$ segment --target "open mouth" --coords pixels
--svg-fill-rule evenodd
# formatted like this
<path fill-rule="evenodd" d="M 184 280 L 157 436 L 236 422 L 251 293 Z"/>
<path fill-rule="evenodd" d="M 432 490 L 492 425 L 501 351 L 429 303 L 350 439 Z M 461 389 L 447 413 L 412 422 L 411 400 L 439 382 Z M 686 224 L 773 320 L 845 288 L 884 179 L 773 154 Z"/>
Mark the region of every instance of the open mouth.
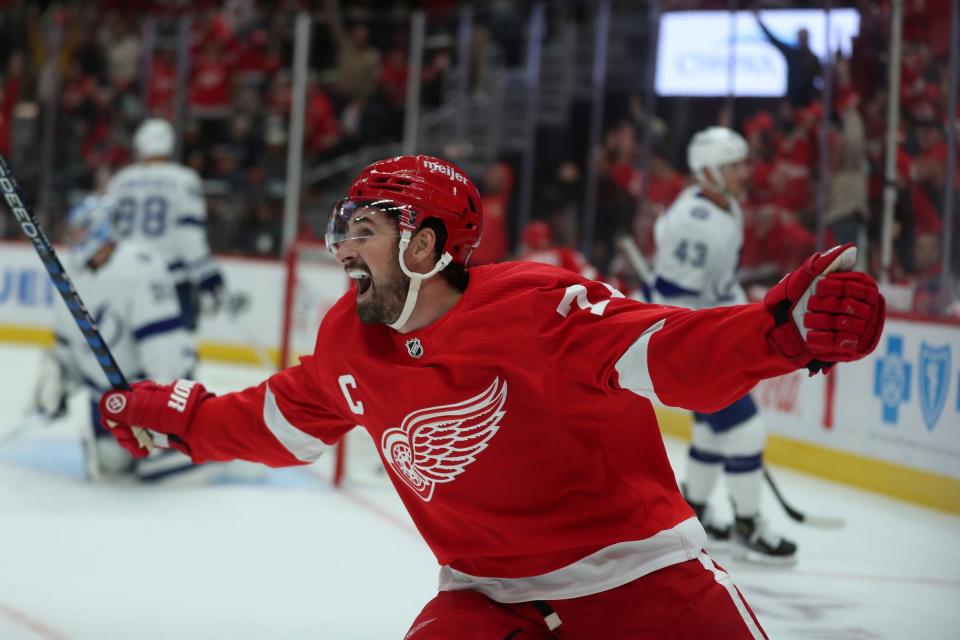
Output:
<path fill-rule="evenodd" d="M 360 269 L 349 269 L 347 274 L 354 282 L 356 284 L 358 296 L 361 296 L 367 292 L 372 285 L 372 280 L 370 274 L 366 270 Z"/>

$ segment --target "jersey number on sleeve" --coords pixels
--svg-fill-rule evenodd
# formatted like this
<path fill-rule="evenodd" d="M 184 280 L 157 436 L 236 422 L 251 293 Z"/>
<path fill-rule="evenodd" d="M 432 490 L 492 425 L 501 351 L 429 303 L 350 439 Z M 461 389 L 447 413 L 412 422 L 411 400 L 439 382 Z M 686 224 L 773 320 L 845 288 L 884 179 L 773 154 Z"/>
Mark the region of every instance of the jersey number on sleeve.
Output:
<path fill-rule="evenodd" d="M 166 229 L 166 221 L 168 206 L 166 198 L 158 195 L 147 196 L 143 203 L 143 214 L 140 224 L 142 232 L 145 236 L 152 237 L 162 236 Z M 119 200 L 114 210 L 114 224 L 117 234 L 121 237 L 127 237 L 131 235 L 137 222 L 137 201 L 131 197 L 124 197 Z"/>
<path fill-rule="evenodd" d="M 673 255 L 680 263 L 688 263 L 693 267 L 704 267 L 707 254 L 707 245 L 702 242 L 682 240 L 676 248 Z"/>
<path fill-rule="evenodd" d="M 575 300 L 580 309 L 589 309 L 591 314 L 601 316 L 604 312 L 606 307 L 609 303 L 611 298 L 624 298 L 625 296 L 615 288 L 605 283 L 600 283 L 610 291 L 611 297 L 596 303 L 591 303 L 587 297 L 587 291 L 585 286 L 578 284 L 567 287 L 564 296 L 556 310 L 563 317 L 567 317 Z"/>

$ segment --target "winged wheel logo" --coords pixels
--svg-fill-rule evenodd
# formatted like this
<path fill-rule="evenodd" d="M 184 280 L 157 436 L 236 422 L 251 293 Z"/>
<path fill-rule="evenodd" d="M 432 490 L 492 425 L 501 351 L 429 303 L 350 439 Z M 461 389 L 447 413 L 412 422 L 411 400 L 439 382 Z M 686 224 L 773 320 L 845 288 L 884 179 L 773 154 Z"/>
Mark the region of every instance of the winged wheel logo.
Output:
<path fill-rule="evenodd" d="M 459 403 L 421 409 L 408 414 L 403 420 L 400 427 L 386 430 L 381 439 L 381 450 L 391 470 L 400 478 L 425 502 L 431 501 L 436 485 L 451 482 L 466 469 L 487 446 L 489 441 L 499 430 L 507 394 L 507 383 L 496 378 L 492 384 L 479 395 Z"/>

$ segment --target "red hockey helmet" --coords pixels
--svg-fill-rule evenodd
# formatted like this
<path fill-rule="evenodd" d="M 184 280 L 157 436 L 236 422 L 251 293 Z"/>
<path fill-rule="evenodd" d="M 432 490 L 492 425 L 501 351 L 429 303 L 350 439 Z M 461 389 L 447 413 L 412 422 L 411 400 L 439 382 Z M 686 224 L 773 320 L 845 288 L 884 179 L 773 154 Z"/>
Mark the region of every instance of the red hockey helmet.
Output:
<path fill-rule="evenodd" d="M 476 187 L 463 171 L 451 163 L 436 157 L 421 155 L 417 156 L 400 156 L 378 161 L 366 167 L 352 183 L 346 199 L 355 202 L 378 202 L 387 201 L 401 205 L 390 209 L 398 214 L 401 230 L 415 231 L 426 219 L 436 218 L 444 223 L 448 235 L 442 250 L 451 254 L 455 263 L 466 264 L 472 252 L 480 243 L 483 221 L 482 202 Z"/>
<path fill-rule="evenodd" d="M 553 246 L 553 236 L 550 226 L 545 222 L 540 220 L 536 220 L 529 223 L 522 233 L 522 242 L 529 250 L 542 250 L 547 249 Z"/>

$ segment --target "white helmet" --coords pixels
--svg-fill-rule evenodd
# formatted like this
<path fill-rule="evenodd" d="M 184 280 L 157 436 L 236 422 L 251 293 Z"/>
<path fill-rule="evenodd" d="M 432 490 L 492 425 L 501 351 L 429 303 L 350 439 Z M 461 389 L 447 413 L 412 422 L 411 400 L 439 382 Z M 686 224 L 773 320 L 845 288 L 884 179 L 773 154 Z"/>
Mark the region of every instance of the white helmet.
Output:
<path fill-rule="evenodd" d="M 726 191 L 726 184 L 719 170 L 722 166 L 747 159 L 748 153 L 748 146 L 746 140 L 736 131 L 724 127 L 712 126 L 695 134 L 688 145 L 687 154 L 688 165 L 698 182 L 705 187 Z M 712 182 L 707 179 L 703 171 L 708 168 L 717 182 Z"/>
<path fill-rule="evenodd" d="M 139 159 L 158 157 L 172 157 L 175 143 L 175 136 L 173 128 L 168 121 L 158 118 L 151 118 L 144 121 L 137 130 L 133 140 L 136 153 Z"/>

